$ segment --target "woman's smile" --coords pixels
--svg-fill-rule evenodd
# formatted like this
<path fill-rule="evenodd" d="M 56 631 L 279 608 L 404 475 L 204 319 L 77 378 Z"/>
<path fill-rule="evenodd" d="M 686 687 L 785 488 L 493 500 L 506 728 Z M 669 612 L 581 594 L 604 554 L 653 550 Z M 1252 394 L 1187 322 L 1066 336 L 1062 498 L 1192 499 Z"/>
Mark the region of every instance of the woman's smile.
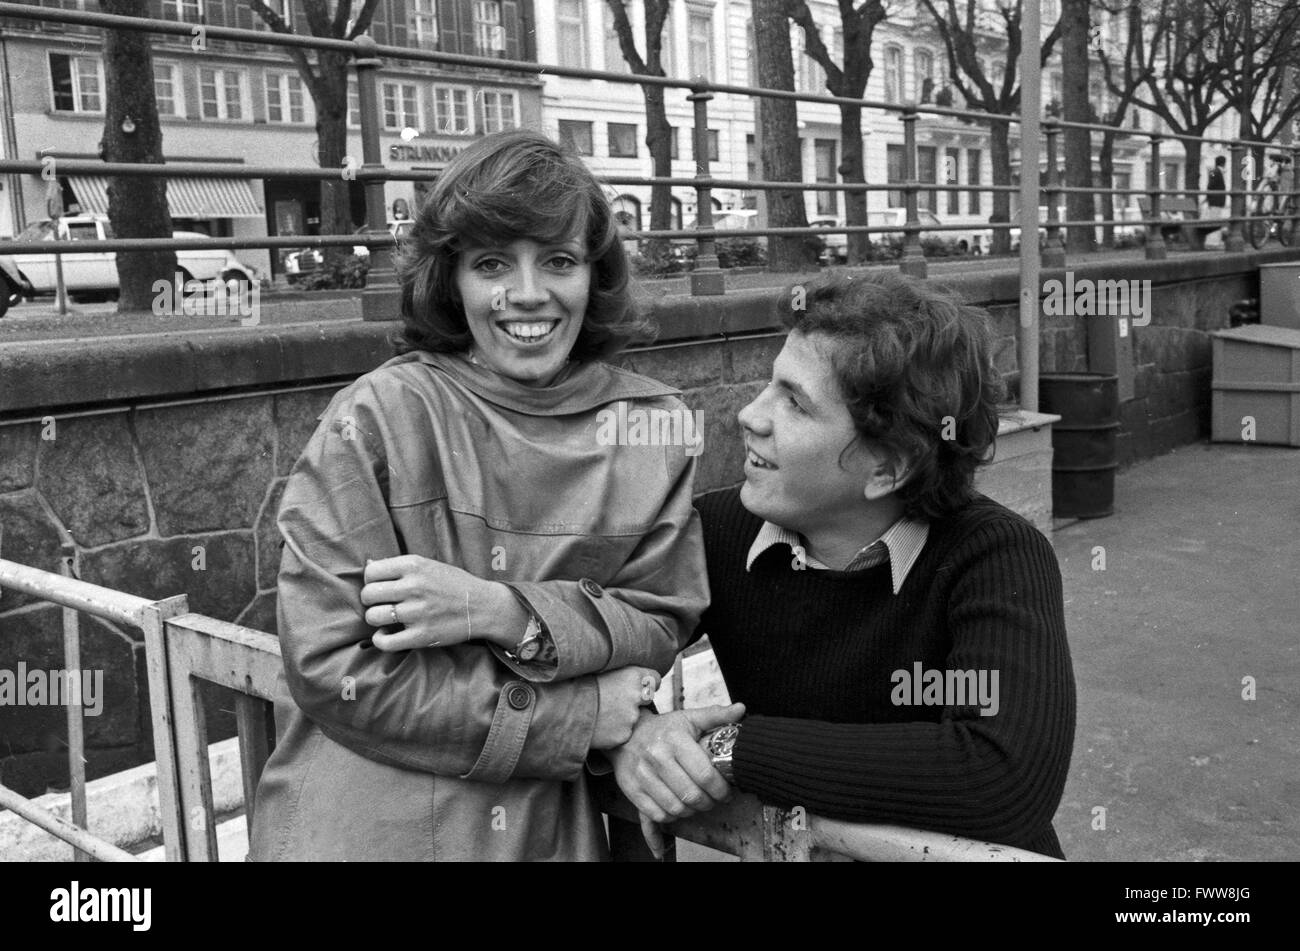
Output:
<path fill-rule="evenodd" d="M 459 254 L 455 277 L 473 342 L 470 354 L 475 361 L 505 377 L 533 386 L 548 386 L 564 367 L 583 325 L 588 302 L 592 268 L 579 238 L 544 243 L 528 237 L 497 245 L 465 247 Z"/>

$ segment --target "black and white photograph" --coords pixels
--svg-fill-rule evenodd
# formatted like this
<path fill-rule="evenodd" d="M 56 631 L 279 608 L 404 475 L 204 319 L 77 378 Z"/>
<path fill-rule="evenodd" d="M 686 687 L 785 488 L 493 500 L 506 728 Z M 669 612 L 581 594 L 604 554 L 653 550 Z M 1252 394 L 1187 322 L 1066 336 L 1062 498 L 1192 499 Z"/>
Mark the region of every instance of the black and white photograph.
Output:
<path fill-rule="evenodd" d="M 15 919 L 148 933 L 179 910 L 156 863 L 242 863 L 211 883 L 273 888 L 268 863 L 684 863 L 725 894 L 728 862 L 1041 863 L 1068 867 L 974 883 L 990 910 L 1018 895 L 1024 927 L 1066 876 L 1087 882 L 1080 925 L 1109 935 L 1160 924 L 1240 940 L 1270 867 L 1300 859 L 1300 11 L 1294 0 L 28 0 L 0 5 L 0 875 L 40 886 Z M 869 878 L 886 916 L 899 886 Z"/>

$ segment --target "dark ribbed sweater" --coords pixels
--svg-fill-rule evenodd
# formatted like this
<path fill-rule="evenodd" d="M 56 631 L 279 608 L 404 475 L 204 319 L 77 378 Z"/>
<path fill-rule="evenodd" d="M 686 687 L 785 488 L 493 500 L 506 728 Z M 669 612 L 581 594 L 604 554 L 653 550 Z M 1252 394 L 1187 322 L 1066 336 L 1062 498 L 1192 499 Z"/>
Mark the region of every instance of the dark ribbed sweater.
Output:
<path fill-rule="evenodd" d="M 712 602 L 698 629 L 709 636 L 733 701 L 746 703 L 747 712 L 734 753 L 735 784 L 771 804 L 843 820 L 899 824 L 995 842 L 1064 857 L 1051 823 L 1065 785 L 1075 728 L 1075 687 L 1066 639 L 1060 570 L 1049 541 L 1025 519 L 981 495 L 947 518 L 931 522 L 928 540 L 897 595 L 893 594 L 889 563 L 855 572 L 794 570 L 788 546 L 772 546 L 745 571 L 746 554 L 762 523 L 740 504 L 738 488 L 708 493 L 695 502 L 702 515 Z M 894 671 L 915 675 L 918 661 L 922 671 L 979 671 L 997 673 L 997 714 L 983 717 L 973 696 L 964 707 L 919 704 Z"/>

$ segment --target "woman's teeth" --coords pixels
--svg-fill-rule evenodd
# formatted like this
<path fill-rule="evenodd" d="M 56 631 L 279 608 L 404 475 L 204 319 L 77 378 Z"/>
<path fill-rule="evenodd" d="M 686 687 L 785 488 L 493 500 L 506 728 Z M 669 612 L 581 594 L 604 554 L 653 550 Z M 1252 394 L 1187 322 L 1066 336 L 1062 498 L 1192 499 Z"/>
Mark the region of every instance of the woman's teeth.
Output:
<path fill-rule="evenodd" d="M 749 462 L 756 467 L 769 469 L 776 468 L 751 451 L 747 453 Z"/>
<path fill-rule="evenodd" d="M 535 341 L 546 337 L 558 325 L 559 321 L 546 321 L 544 322 L 517 322 L 505 323 L 501 325 L 503 330 L 514 339 L 525 341 Z"/>

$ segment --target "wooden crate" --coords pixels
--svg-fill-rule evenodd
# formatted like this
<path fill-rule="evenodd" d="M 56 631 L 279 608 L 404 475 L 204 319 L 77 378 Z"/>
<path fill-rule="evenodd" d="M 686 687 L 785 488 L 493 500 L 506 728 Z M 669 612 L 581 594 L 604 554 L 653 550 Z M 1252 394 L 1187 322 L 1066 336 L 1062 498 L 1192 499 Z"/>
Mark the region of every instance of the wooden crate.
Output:
<path fill-rule="evenodd" d="M 1300 329 L 1259 324 L 1213 332 L 1212 440 L 1218 442 L 1273 444 L 1300 447 Z M 1247 416 L 1254 422 L 1253 440 L 1248 430 Z"/>

